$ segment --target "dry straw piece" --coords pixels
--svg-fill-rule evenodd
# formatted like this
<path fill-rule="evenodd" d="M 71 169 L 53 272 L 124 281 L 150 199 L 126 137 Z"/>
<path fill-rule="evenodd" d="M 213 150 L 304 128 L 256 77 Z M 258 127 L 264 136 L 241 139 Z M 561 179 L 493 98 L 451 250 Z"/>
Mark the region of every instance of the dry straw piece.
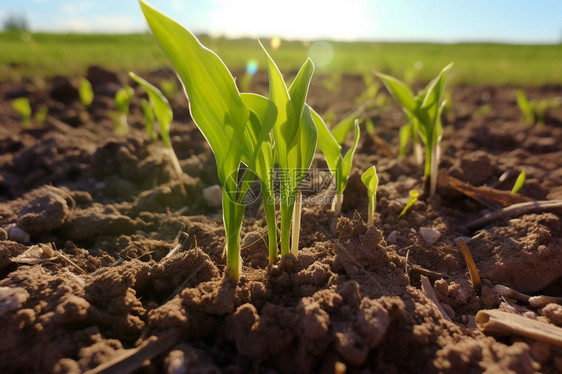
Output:
<path fill-rule="evenodd" d="M 497 310 L 481 310 L 476 315 L 476 325 L 483 333 L 497 333 L 505 335 L 517 335 L 547 343 L 558 347 L 562 347 L 562 328 L 543 322 L 535 320 L 515 314 Z"/>

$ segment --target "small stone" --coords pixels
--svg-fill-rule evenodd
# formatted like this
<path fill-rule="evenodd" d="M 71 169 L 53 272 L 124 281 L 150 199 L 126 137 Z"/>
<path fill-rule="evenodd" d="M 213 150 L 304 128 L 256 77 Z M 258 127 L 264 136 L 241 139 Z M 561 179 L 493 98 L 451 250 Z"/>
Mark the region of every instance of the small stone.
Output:
<path fill-rule="evenodd" d="M 210 207 L 217 208 L 221 206 L 222 202 L 222 190 L 220 186 L 218 185 L 214 185 L 208 187 L 203 190 L 203 196 L 205 200 L 207 205 Z"/>
<path fill-rule="evenodd" d="M 18 226 L 16 224 L 12 224 L 7 227 L 7 229 L 8 239 L 12 241 L 18 242 L 24 244 L 29 242 L 30 240 L 30 235 Z"/>
<path fill-rule="evenodd" d="M 437 231 L 431 228 L 423 227 L 420 228 L 420 233 L 422 237 L 426 243 L 431 245 L 437 242 L 437 241 L 441 236 L 441 234 Z"/>
<path fill-rule="evenodd" d="M 387 243 L 393 244 L 397 243 L 397 238 L 398 234 L 397 231 L 394 230 L 388 235 L 386 239 Z"/>

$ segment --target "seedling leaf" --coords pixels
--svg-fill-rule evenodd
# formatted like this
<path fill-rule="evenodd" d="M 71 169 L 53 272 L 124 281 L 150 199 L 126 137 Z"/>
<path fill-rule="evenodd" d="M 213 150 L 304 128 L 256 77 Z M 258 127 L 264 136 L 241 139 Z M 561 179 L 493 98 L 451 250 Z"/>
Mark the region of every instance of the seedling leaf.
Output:
<path fill-rule="evenodd" d="M 405 207 L 396 219 L 396 223 L 397 222 L 404 216 L 417 200 L 419 196 L 419 193 L 415 190 L 411 190 L 409 193 L 410 197 Z"/>
<path fill-rule="evenodd" d="M 513 194 L 517 194 L 523 186 L 525 182 L 526 176 L 525 168 L 523 168 L 521 172 L 515 182 L 511 192 Z"/>
<path fill-rule="evenodd" d="M 376 193 L 378 186 L 378 182 L 379 182 L 375 166 L 372 166 L 366 170 L 361 177 L 362 181 L 367 188 L 368 198 L 369 198 L 368 213 L 368 225 L 372 226 L 374 223 L 374 216 L 376 209 Z"/>

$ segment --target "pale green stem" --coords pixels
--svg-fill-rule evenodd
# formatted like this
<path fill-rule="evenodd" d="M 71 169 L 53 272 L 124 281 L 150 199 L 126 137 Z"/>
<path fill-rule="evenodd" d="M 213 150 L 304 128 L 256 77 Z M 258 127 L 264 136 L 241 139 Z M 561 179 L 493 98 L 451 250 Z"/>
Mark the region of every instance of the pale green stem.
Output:
<path fill-rule="evenodd" d="M 225 228 L 226 244 L 226 256 L 227 272 L 237 281 L 242 267 L 242 262 L 240 254 L 240 235 L 243 218 L 243 215 L 245 206 L 241 204 L 242 198 L 237 202 L 232 201 L 233 197 L 228 195 L 228 194 L 223 187 L 222 201 L 223 207 L 223 220 Z"/>
<path fill-rule="evenodd" d="M 176 173 L 178 178 L 183 174 L 183 171 L 180 164 L 178 159 L 172 147 L 170 146 L 168 149 L 170 158 L 172 162 L 172 165 Z"/>
<path fill-rule="evenodd" d="M 434 196 L 436 192 L 438 173 L 438 166 L 440 158 L 441 149 L 439 140 L 433 145 L 431 155 L 431 161 L 430 184 L 430 197 Z"/>
<path fill-rule="evenodd" d="M 342 206 L 343 200 L 343 193 L 336 193 L 333 200 L 332 201 L 332 210 L 337 214 L 341 213 Z"/>
<path fill-rule="evenodd" d="M 277 245 L 277 228 L 275 210 L 275 206 L 274 195 L 270 191 L 264 183 L 262 183 L 262 192 L 264 208 L 266 218 L 268 233 L 269 259 L 270 263 L 275 263 L 277 259 L 277 254 L 278 250 Z"/>
<path fill-rule="evenodd" d="M 374 223 L 374 217 L 376 206 L 376 193 L 370 193 L 369 191 L 369 196 L 368 215 L 368 225 L 373 227 Z"/>
<path fill-rule="evenodd" d="M 420 145 L 419 141 L 415 141 L 413 147 L 414 145 L 414 151 L 415 159 L 417 164 L 420 165 L 423 163 L 423 158 L 421 144 Z"/>
<path fill-rule="evenodd" d="M 291 225 L 291 221 L 293 210 L 293 206 L 289 204 L 281 202 L 281 256 L 287 255 L 290 251 L 290 241 Z"/>
<path fill-rule="evenodd" d="M 302 203 L 302 195 L 299 189 L 296 195 L 296 199 L 294 208 L 293 213 L 292 228 L 291 247 L 291 251 L 295 257 L 298 255 L 299 244 L 300 230 L 301 219 Z"/>

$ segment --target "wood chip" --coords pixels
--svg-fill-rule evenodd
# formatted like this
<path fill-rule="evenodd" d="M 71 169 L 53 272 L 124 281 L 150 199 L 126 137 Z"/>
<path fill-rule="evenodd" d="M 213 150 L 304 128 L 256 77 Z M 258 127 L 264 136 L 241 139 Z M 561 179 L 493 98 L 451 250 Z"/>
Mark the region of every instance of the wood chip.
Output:
<path fill-rule="evenodd" d="M 453 322 L 451 318 L 449 316 L 445 311 L 437 299 L 436 295 L 427 277 L 426 277 L 422 275 L 420 277 L 423 290 L 426 295 L 435 305 L 439 311 L 443 319 L 444 319 L 450 322 Z"/>
<path fill-rule="evenodd" d="M 516 335 L 532 339 L 553 345 L 558 347 L 562 347 L 562 328 L 543 322 L 535 320 L 515 314 L 505 312 L 498 310 L 480 310 L 476 316 L 476 326 L 484 333 L 494 333 L 506 335 Z"/>

